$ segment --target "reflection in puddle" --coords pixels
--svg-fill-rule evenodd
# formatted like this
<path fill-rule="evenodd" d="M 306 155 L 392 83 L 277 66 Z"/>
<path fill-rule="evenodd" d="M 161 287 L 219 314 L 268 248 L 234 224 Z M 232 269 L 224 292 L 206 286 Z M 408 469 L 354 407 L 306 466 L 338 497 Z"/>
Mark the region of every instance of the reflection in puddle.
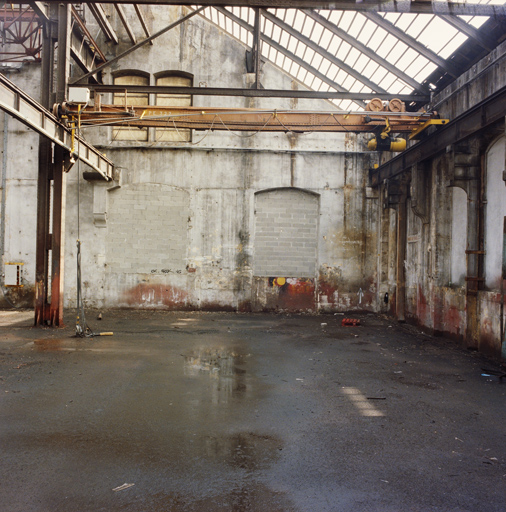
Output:
<path fill-rule="evenodd" d="M 211 437 L 204 438 L 204 453 L 209 457 L 216 459 L 221 459 L 234 468 L 239 468 L 249 470 L 258 470 L 269 466 L 273 461 L 277 459 L 282 448 L 281 441 L 271 436 L 258 434 L 253 432 L 241 432 L 225 438 Z"/>
<path fill-rule="evenodd" d="M 211 400 L 213 404 L 222 403 L 226 403 L 233 397 L 238 397 L 244 394 L 248 388 L 246 375 L 246 371 L 238 367 L 244 364 L 245 356 L 240 354 L 233 350 L 222 348 L 215 348 L 213 349 L 200 349 L 185 357 L 184 370 L 185 376 L 190 377 L 199 377 L 203 375 L 208 375 L 212 382 L 211 395 Z"/>
<path fill-rule="evenodd" d="M 294 506 L 285 493 L 273 490 L 266 484 L 252 481 L 247 483 L 238 482 L 222 494 L 197 499 L 193 496 L 172 492 L 163 491 L 150 495 L 144 503 L 143 509 L 152 512 L 195 512 L 199 511 L 216 512 L 232 511 L 237 512 L 285 512 L 295 510 Z"/>

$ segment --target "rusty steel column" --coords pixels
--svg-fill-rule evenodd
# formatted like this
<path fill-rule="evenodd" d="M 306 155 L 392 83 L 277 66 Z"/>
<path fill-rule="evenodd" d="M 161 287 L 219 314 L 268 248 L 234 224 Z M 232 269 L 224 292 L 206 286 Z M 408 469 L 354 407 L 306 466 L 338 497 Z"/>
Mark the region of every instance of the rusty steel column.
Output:
<path fill-rule="evenodd" d="M 39 136 L 37 199 L 37 224 L 35 278 L 35 299 L 34 304 L 35 314 L 34 325 L 45 325 L 49 321 L 48 300 L 49 300 L 47 287 L 48 277 L 48 263 L 49 249 L 51 245 L 49 228 L 50 194 L 50 182 L 52 178 L 52 143 L 45 137 Z M 50 83 L 52 85 L 53 77 L 54 45 L 51 33 L 52 28 L 50 23 L 46 23 L 43 32 L 42 59 L 41 64 L 41 94 L 40 101 L 43 106 L 49 109 L 52 103 Z"/>
<path fill-rule="evenodd" d="M 50 324 L 53 326 L 63 326 L 63 299 L 64 295 L 63 290 L 64 278 L 64 236 L 65 226 L 64 221 L 65 217 L 66 187 L 65 156 L 63 148 L 56 146 L 54 150 L 53 183 L 53 197 L 52 208 L 53 212 L 52 223 L 52 242 L 51 249 L 52 253 L 51 264 L 51 292 L 50 315 Z"/>
<path fill-rule="evenodd" d="M 52 159 L 52 145 L 50 141 L 41 138 L 39 148 L 38 204 L 37 213 L 36 281 L 35 304 L 35 325 L 63 326 L 63 265 L 64 243 L 65 181 L 65 154 L 63 148 L 55 147 Z M 62 103 L 65 99 L 70 67 L 70 26 L 71 16 L 70 5 L 60 4 L 52 8 L 52 18 L 56 17 L 58 21 L 57 39 L 58 43 L 58 54 L 56 84 L 57 91 L 54 99 L 50 86 L 53 82 L 54 42 L 53 27 L 48 25 L 45 32 L 42 62 L 41 93 L 43 105 L 50 109 L 54 100 Z"/>

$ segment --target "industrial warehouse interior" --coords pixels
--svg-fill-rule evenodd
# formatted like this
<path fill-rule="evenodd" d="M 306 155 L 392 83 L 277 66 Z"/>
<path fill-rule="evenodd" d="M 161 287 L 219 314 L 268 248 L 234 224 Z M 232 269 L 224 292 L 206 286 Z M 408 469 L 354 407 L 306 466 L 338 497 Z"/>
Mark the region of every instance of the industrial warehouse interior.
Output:
<path fill-rule="evenodd" d="M 506 509 L 506 289 L 506 1 L 210 0 L 195 4 L 181 0 L 91 1 L 84 3 L 51 0 L 0 4 L 1 203 L 0 208 L 0 510 L 7 511 L 502 512 Z"/>

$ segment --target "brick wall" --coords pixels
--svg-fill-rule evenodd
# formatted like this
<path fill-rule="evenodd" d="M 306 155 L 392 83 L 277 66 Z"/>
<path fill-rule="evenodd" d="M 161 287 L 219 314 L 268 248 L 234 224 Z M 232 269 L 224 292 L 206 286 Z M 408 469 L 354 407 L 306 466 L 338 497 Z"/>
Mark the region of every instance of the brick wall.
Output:
<path fill-rule="evenodd" d="M 317 242 L 319 207 L 319 196 L 310 193 L 294 189 L 281 189 L 271 191 L 261 192 L 256 195 L 255 204 L 254 263 L 254 276 L 315 277 L 317 265 Z"/>
<path fill-rule="evenodd" d="M 167 186 L 147 183 L 127 186 L 110 193 L 108 213 L 107 261 L 110 271 L 125 273 L 169 273 L 181 271 L 186 267 L 186 257 L 188 241 L 189 197 L 187 192 Z"/>

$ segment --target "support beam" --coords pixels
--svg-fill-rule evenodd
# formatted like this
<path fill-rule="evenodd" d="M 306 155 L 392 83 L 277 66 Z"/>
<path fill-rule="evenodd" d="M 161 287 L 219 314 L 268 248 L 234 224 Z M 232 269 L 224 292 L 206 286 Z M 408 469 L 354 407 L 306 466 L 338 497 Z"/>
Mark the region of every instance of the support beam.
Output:
<path fill-rule="evenodd" d="M 126 31 L 133 45 L 135 45 L 137 41 L 136 40 L 135 36 L 126 16 L 126 14 L 122 6 L 122 5 L 115 3 L 114 6 Z"/>
<path fill-rule="evenodd" d="M 253 57 L 255 77 L 254 89 L 260 89 L 260 76 L 261 54 L 261 38 L 260 36 L 261 32 L 260 28 L 261 24 L 261 12 L 259 8 L 255 8 L 255 17 L 253 37 Z"/>
<path fill-rule="evenodd" d="M 45 22 L 49 22 L 50 21 L 48 5 L 44 2 L 36 1 L 30 1 L 29 4 L 39 17 L 41 19 Z"/>
<path fill-rule="evenodd" d="M 397 213 L 397 249 L 396 253 L 397 257 L 396 262 L 396 317 L 399 322 L 405 322 L 406 296 L 406 283 L 405 270 L 407 247 L 407 185 L 401 182 L 401 197 L 396 209 Z"/>
<path fill-rule="evenodd" d="M 165 94 L 186 94 L 196 96 L 235 96 L 271 98 L 275 97 L 282 98 L 334 99 L 338 99 L 367 101 L 376 98 L 384 100 L 389 100 L 393 98 L 393 95 L 389 93 L 356 93 L 345 91 L 331 91 L 289 90 L 260 89 L 232 88 L 192 87 L 162 86 L 135 86 L 91 84 L 76 84 L 72 87 L 83 87 L 95 91 L 105 93 L 122 93 L 126 90 L 130 93 Z M 424 104 L 430 102 L 430 96 L 426 95 L 409 94 L 407 95 L 395 95 L 395 97 L 406 103 L 416 102 Z"/>
<path fill-rule="evenodd" d="M 295 63 L 318 78 L 324 83 L 325 83 L 339 92 L 348 92 L 348 91 L 315 68 L 310 65 L 301 58 L 290 52 L 280 44 L 272 39 L 261 33 L 261 37 L 263 41 L 280 53 L 291 59 Z M 222 7 L 216 7 L 214 8 L 248 31 L 253 32 L 253 27 L 243 20 L 232 13 L 228 10 Z M 365 102 L 353 100 L 359 105 L 365 107 Z"/>
<path fill-rule="evenodd" d="M 51 267 L 50 271 L 51 297 L 49 308 L 49 321 L 50 325 L 59 327 L 63 326 L 64 277 L 65 222 L 66 190 L 66 185 L 65 150 L 60 146 L 56 146 L 54 152 L 54 156 L 52 188 L 52 201 L 51 208 L 52 212 L 51 235 Z"/>
<path fill-rule="evenodd" d="M 473 107 L 453 121 L 442 127 L 422 141 L 416 144 L 371 172 L 371 181 L 373 186 L 377 186 L 386 179 L 390 179 L 403 173 L 416 163 L 431 158 L 444 151 L 449 146 L 461 141 L 496 122 L 503 120 L 506 115 L 506 86 L 486 100 Z"/>
<path fill-rule="evenodd" d="M 430 93 L 429 89 L 421 84 L 389 62 L 388 60 L 382 58 L 374 51 L 325 18 L 319 14 L 312 10 L 302 10 L 306 15 L 341 39 L 345 41 L 353 47 L 381 66 L 395 75 L 401 80 L 412 87 L 416 90 L 427 95 Z"/>
<path fill-rule="evenodd" d="M 51 269 L 48 269 L 48 275 L 45 284 L 47 296 L 49 284 L 51 287 L 51 292 L 49 308 L 49 325 L 54 326 L 63 326 L 64 245 L 65 220 L 66 184 L 65 175 L 66 171 L 65 164 L 66 151 L 60 146 L 56 146 L 53 153 L 52 185 L 51 192 L 51 202 L 49 209 L 52 219 L 50 231 L 51 241 L 50 247 L 51 251 Z M 56 75 L 56 101 L 60 102 L 65 100 L 67 96 L 67 85 L 70 74 L 71 5 L 58 4 L 58 45 Z"/>
<path fill-rule="evenodd" d="M 439 56 L 412 37 L 378 14 L 373 12 L 363 12 L 362 14 L 410 47 L 411 47 L 430 61 L 436 64 L 444 70 L 448 72 L 452 77 L 457 78 L 461 73 L 457 66 Z"/>
<path fill-rule="evenodd" d="M 52 113 L 34 100 L 7 79 L 4 75 L 0 74 L 0 108 L 14 117 L 27 126 L 33 129 L 42 136 L 62 147 L 68 152 L 72 152 L 72 139 L 71 130 L 59 122 Z M 76 137 L 76 141 L 73 155 L 99 173 L 107 180 L 112 179 L 113 171 L 113 163 L 96 149 L 83 139 Z M 48 104 L 52 105 L 51 92 L 48 88 Z M 42 77 L 46 76 L 43 71 Z M 46 72 L 49 81 L 49 76 Z"/>
<path fill-rule="evenodd" d="M 151 35 L 146 22 L 144 16 L 139 7 L 137 4 L 134 4 L 134 8 L 136 12 L 144 32 L 148 39 Z M 153 40 L 150 40 L 148 44 L 153 45 Z"/>
<path fill-rule="evenodd" d="M 95 40 L 89 31 L 86 25 L 81 18 L 77 10 L 72 6 L 72 21 L 76 24 L 83 35 L 93 47 L 101 62 L 106 62 L 107 60 L 104 54 L 99 47 L 98 43 Z M 74 25 L 74 34 L 77 28 Z"/>
<path fill-rule="evenodd" d="M 478 4 L 472 4 L 465 2 L 443 1 L 439 0 L 429 1 L 424 0 L 384 1 L 378 0 L 374 1 L 358 2 L 354 0 L 341 0 L 337 1 L 327 0 L 202 0 L 197 4 L 206 7 L 210 6 L 253 7 L 286 8 L 300 9 L 308 8 L 368 12 L 383 12 L 425 14 L 439 14 L 481 16 L 506 16 L 506 6 L 502 5 Z M 195 6 L 194 0 L 122 0 L 121 3 L 126 4 L 176 5 Z M 88 4 L 114 3 L 118 0 L 91 0 Z M 47 0 L 52 3 L 73 3 L 75 0 Z"/>
<path fill-rule="evenodd" d="M 52 147 L 50 139 L 40 134 L 39 139 L 37 194 L 37 223 L 36 246 L 35 281 L 34 325 L 43 325 L 50 320 L 48 291 L 47 287 L 48 265 L 48 259 L 50 248 L 49 216 L 51 196 L 50 191 L 50 180 L 52 176 Z M 47 110 L 51 103 L 52 97 L 50 86 L 53 82 L 53 75 L 54 47 L 50 31 L 44 31 L 43 40 L 41 66 L 41 103 Z M 20 106 L 22 101 L 17 100 L 13 102 Z M 2 89 L 0 96 L 4 96 Z"/>
<path fill-rule="evenodd" d="M 135 127 L 172 127 L 204 130 L 208 129 L 217 130 L 265 131 L 328 132 L 373 132 L 386 126 L 387 119 L 393 133 L 410 132 L 420 124 L 434 116 L 428 113 L 362 112 L 346 112 L 334 110 L 324 111 L 269 110 L 238 108 L 206 107 L 204 111 L 201 107 L 153 106 L 128 106 L 126 110 L 120 111 L 117 105 L 101 105 L 99 110 L 91 106 L 81 111 L 81 121 L 83 125 L 96 125 L 115 123 Z M 78 105 L 67 104 L 63 106 L 66 116 L 77 116 Z"/>
<path fill-rule="evenodd" d="M 487 37 L 486 35 L 471 25 L 467 23 L 459 17 L 453 16 L 444 15 L 439 17 L 458 30 L 463 33 L 474 41 L 480 46 L 489 52 L 493 50 L 496 46 L 496 42 Z"/>
<path fill-rule="evenodd" d="M 107 16 L 103 8 L 100 4 L 100 2 L 88 2 L 87 5 L 100 27 L 107 41 L 112 41 L 116 44 L 118 44 L 119 40 L 117 35 L 109 21 L 108 22 Z"/>
<path fill-rule="evenodd" d="M 200 7 L 200 8 L 192 12 L 187 15 L 147 38 L 134 45 L 124 52 L 98 67 L 91 72 L 79 77 L 69 84 L 72 85 L 81 82 L 105 68 L 110 66 L 131 53 L 158 37 L 191 18 L 202 11 L 205 7 Z"/>

